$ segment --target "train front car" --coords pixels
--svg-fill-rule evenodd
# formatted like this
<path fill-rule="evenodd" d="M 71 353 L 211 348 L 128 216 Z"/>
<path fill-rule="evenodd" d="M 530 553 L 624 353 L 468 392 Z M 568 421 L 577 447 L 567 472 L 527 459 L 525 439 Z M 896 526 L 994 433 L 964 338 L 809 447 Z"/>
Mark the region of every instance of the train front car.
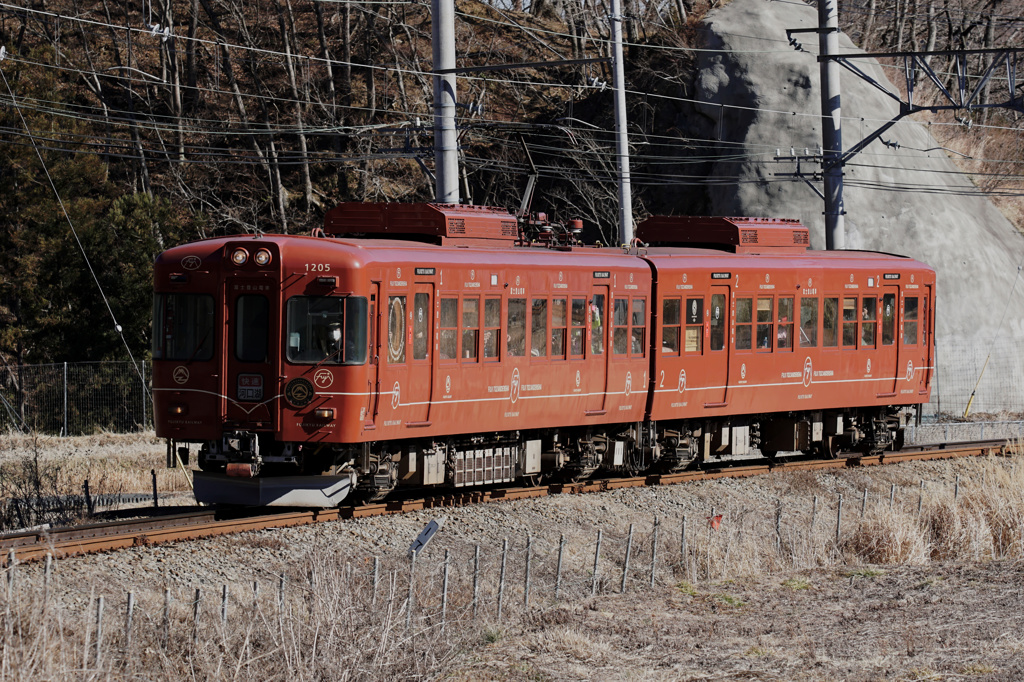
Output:
<path fill-rule="evenodd" d="M 366 295 L 357 249 L 333 248 L 323 240 L 306 237 L 266 236 L 213 239 L 178 247 L 161 254 L 155 265 L 154 331 L 153 336 L 155 422 L 157 435 L 169 439 L 186 458 L 193 443 L 201 471 L 194 475 L 196 501 L 252 505 L 333 506 L 345 499 L 355 482 L 354 474 L 343 466 L 344 455 L 337 444 L 345 439 L 345 426 L 360 427 L 339 416 L 365 414 L 370 391 L 367 380 L 369 311 L 371 304 Z"/>

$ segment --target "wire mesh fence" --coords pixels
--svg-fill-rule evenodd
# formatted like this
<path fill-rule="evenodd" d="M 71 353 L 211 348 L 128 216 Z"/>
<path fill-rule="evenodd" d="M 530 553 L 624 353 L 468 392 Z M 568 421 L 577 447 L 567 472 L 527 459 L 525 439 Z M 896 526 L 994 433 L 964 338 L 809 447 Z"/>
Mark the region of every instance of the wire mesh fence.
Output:
<path fill-rule="evenodd" d="M 124 362 L 65 363 L 0 367 L 0 430 L 19 430 L 61 435 L 83 435 L 102 430 L 122 433 L 152 428 L 152 406 L 149 388 L 151 364 Z M 982 345 L 964 340 L 951 340 L 940 343 L 937 349 L 937 366 L 930 403 L 923 408 L 923 415 L 928 422 L 962 416 L 970 401 L 972 415 L 1024 415 L 1024 363 L 1019 342 L 1011 338 L 1001 338 Z"/>
<path fill-rule="evenodd" d="M 59 435 L 81 435 L 104 431 L 123 433 L 152 428 L 152 408 L 149 392 L 150 366 L 146 363 L 124 362 L 69 363 L 0 367 L 0 430 L 45 433 Z"/>

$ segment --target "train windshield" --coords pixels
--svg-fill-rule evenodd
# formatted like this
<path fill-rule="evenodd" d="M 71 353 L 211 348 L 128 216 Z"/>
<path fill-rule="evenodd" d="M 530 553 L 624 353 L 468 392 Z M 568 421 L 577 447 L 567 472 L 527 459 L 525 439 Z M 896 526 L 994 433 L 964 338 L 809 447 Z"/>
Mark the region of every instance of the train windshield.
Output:
<path fill-rule="evenodd" d="M 361 365 L 366 362 L 368 346 L 367 337 L 367 299 L 363 297 L 320 297 L 298 296 L 290 299 L 287 306 L 287 360 L 294 363 L 322 363 L 353 365 Z"/>
<path fill-rule="evenodd" d="M 198 361 L 207 361 L 213 358 L 214 334 L 214 304 L 212 296 L 201 294 L 158 294 L 154 298 L 152 355 L 155 360 Z"/>

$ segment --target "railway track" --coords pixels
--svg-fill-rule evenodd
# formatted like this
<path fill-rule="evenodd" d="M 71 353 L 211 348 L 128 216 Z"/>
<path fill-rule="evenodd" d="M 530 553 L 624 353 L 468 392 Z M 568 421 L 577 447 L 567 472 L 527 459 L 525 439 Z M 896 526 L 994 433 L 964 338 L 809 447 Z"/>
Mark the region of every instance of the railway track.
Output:
<path fill-rule="evenodd" d="M 544 497 L 556 494 L 578 494 L 634 487 L 676 484 L 689 481 L 756 476 L 776 471 L 835 469 L 919 460 L 931 460 L 1006 453 L 1006 440 L 992 440 L 909 447 L 897 452 L 829 460 L 787 460 L 665 474 L 656 474 L 627 478 L 595 479 L 574 483 L 556 483 L 542 486 L 477 490 L 406 500 L 396 500 L 362 506 L 253 515 L 249 511 L 235 508 L 202 508 L 195 511 L 158 517 L 88 524 L 80 526 L 18 532 L 0 536 L 0 551 L 5 567 L 12 561 L 25 562 L 43 558 L 48 554 L 56 558 L 185 540 L 198 539 L 252 530 L 300 526 L 321 522 L 492 502 Z"/>

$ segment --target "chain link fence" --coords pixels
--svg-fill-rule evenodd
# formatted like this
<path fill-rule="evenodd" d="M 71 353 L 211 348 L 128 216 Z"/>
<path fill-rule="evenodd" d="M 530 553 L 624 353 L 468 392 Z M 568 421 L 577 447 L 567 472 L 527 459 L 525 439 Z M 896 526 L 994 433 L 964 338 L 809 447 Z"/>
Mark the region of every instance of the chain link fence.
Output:
<path fill-rule="evenodd" d="M 121 433 L 152 429 L 152 405 L 149 388 L 151 365 L 127 362 L 68 363 L 0 367 L 0 432 L 18 431 L 65 435 L 84 435 L 102 431 Z"/>
<path fill-rule="evenodd" d="M 102 362 L 14 366 L 0 368 L 0 431 L 20 430 L 63 435 L 83 435 L 98 431 L 129 432 L 152 428 L 152 405 L 149 387 L 151 368 L 150 363 Z M 922 410 L 925 422 L 944 421 L 962 416 L 972 396 L 971 415 L 975 418 L 997 415 L 1002 422 L 1024 413 L 1024 360 L 1020 342 L 1009 337 L 981 345 L 964 342 L 940 343 L 937 352 L 938 370 L 934 378 L 931 402 Z"/>

